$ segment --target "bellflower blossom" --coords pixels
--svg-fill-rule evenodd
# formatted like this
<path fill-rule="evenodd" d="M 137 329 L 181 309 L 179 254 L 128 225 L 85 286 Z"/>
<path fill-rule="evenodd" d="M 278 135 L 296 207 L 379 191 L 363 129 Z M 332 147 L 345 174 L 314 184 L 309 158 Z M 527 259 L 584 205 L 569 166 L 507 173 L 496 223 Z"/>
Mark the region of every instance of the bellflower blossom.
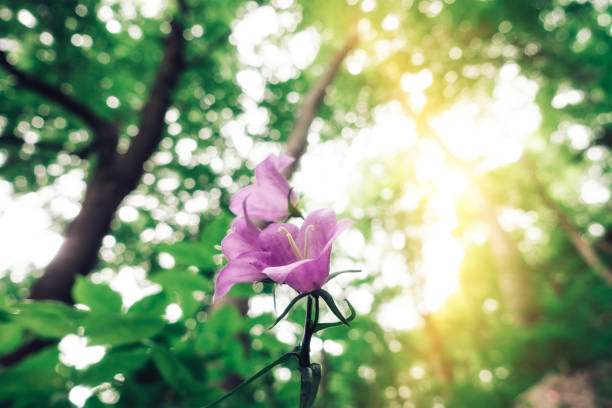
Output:
<path fill-rule="evenodd" d="M 348 326 L 355 316 L 355 310 L 346 298 L 351 313 L 347 318 L 339 309 L 330 293 L 321 288 L 326 281 L 342 273 L 360 272 L 356 270 L 337 271 L 330 275 L 330 257 L 333 243 L 340 234 L 354 223 L 349 220 L 338 220 L 334 211 L 330 209 L 319 209 L 307 215 L 300 227 L 293 224 L 278 222 L 292 216 L 302 216 L 295 204 L 296 198 L 281 171 L 295 160 L 287 156 L 270 155 L 255 168 L 255 183 L 239 191 L 230 201 L 230 210 L 238 216 L 231 223 L 230 231 L 221 242 L 221 249 L 228 263 L 220 272 L 215 283 L 214 299 L 218 299 L 228 293 L 234 284 L 268 280 L 280 284 L 286 284 L 299 292 L 277 318 L 273 326 L 283 319 L 300 299 L 307 298 L 304 334 L 300 345 L 265 367 L 242 384 L 206 407 L 211 407 L 228 398 L 244 385 L 293 357 L 298 359 L 301 380 L 300 407 L 309 408 L 313 406 L 322 376 L 321 365 L 310 360 L 310 344 L 314 334 L 322 330 L 344 324 Z M 319 310 L 320 300 L 327 304 L 329 311 L 339 318 L 337 322 L 319 323 Z M 261 221 L 273 222 L 262 230 L 251 220 L 251 216 Z"/>
<path fill-rule="evenodd" d="M 230 209 L 236 216 L 244 216 L 244 203 L 247 197 L 249 198 L 247 208 L 251 217 L 259 220 L 272 222 L 283 220 L 292 215 L 292 211 L 290 207 L 295 208 L 294 206 L 297 199 L 296 195 L 292 193 L 288 182 L 280 172 L 294 161 L 294 158 L 284 155 L 277 156 L 271 154 L 255 168 L 255 184 L 247 186 L 234 195 L 230 201 Z"/>
<path fill-rule="evenodd" d="M 268 278 L 279 284 L 285 283 L 299 292 L 310 292 L 322 287 L 329 275 L 332 244 L 341 232 L 353 224 L 350 220 L 337 221 L 336 214 L 330 209 L 317 210 L 308 215 L 300 228 L 292 224 L 282 223 L 271 224 L 262 231 L 257 228 L 248 217 L 248 210 L 245 209 L 245 216 L 235 219 L 232 224 L 230 233 L 222 240 L 222 250 L 229 262 L 221 271 L 216 281 L 214 298 L 217 299 L 225 295 L 235 283 L 256 282 Z"/>

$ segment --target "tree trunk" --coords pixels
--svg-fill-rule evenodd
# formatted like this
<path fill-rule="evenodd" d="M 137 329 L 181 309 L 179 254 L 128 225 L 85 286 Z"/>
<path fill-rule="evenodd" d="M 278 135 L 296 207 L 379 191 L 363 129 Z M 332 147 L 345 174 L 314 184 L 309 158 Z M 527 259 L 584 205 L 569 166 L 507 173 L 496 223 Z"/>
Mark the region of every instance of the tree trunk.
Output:
<path fill-rule="evenodd" d="M 184 43 L 182 26 L 175 21 L 171 23 L 172 29 L 165 41 L 164 54 L 156 75 L 148 100 L 141 113 L 139 133 L 134 138 L 125 155 L 119 156 L 116 152 L 117 131 L 115 127 L 94 116 L 88 109 L 70 97 L 37 80 L 33 80 L 32 76 L 8 69 L 15 74 L 24 85 L 51 99 L 82 119 L 92 127 L 95 137 L 93 146 L 98 153 L 98 166 L 91 177 L 80 212 L 67 229 L 64 242 L 57 254 L 47 267 L 44 274 L 33 286 L 30 298 L 39 300 L 48 299 L 72 303 L 71 290 L 77 274 L 86 275 L 95 267 L 103 237 L 109 232 L 111 222 L 117 209 L 122 201 L 137 185 L 143 172 L 143 164 L 156 149 L 164 131 L 164 115 L 170 104 L 170 97 L 184 68 L 183 51 Z M 13 365 L 26 356 L 49 344 L 47 340 L 35 340 L 24 344 L 14 352 L 0 359 L 0 365 Z"/>
<path fill-rule="evenodd" d="M 432 315 L 430 313 L 420 316 L 424 319 L 425 325 L 425 333 L 429 342 L 431 359 L 433 368 L 436 375 L 446 386 L 450 385 L 453 381 L 453 368 L 451 363 L 448 358 L 444 348 L 440 334 L 433 319 Z"/>
<path fill-rule="evenodd" d="M 170 104 L 170 95 L 177 83 L 184 66 L 182 28 L 177 22 L 172 22 L 172 30 L 166 39 L 164 56 L 160 65 L 147 102 L 141 113 L 139 130 L 125 155 L 116 157 L 112 160 L 101 161 L 88 185 L 84 201 L 80 212 L 67 230 L 65 240 L 58 253 L 47 267 L 44 274 L 35 284 L 32 290 L 31 299 L 51 299 L 71 303 L 71 289 L 77 274 L 86 275 L 97 265 L 98 255 L 103 237 L 109 232 L 112 219 L 121 202 L 137 185 L 143 172 L 143 164 L 156 149 L 164 130 L 164 115 Z"/>

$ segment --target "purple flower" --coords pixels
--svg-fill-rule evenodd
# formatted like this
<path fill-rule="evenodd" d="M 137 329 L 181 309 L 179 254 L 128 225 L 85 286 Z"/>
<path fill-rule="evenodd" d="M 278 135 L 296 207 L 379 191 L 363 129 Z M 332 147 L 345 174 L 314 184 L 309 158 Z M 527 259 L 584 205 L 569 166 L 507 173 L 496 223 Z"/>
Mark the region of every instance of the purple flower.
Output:
<path fill-rule="evenodd" d="M 247 186 L 234 195 L 230 201 L 230 210 L 238 216 L 244 215 L 243 204 L 248 196 L 249 197 L 247 208 L 251 217 L 265 221 L 278 221 L 286 219 L 291 213 L 289 206 L 290 185 L 282 174 L 281 171 L 293 162 L 294 158 L 284 155 L 279 156 L 273 155 L 269 155 L 266 159 L 257 166 L 255 170 L 255 184 Z M 291 193 L 291 201 L 294 205 L 296 199 L 295 194 Z"/>
<path fill-rule="evenodd" d="M 275 282 L 287 284 L 299 292 L 309 292 L 321 288 L 329 275 L 330 257 L 333 242 L 343 231 L 354 223 L 349 220 L 342 220 L 338 222 L 335 213 L 328 209 L 320 209 L 308 215 L 299 229 L 291 224 L 272 224 L 263 230 L 259 238 L 259 246 L 270 255 L 267 260 L 268 266 L 261 272 Z"/>
<path fill-rule="evenodd" d="M 304 221 L 303 225 L 299 228 L 291 224 L 275 223 L 260 231 L 250 220 L 247 215 L 235 219 L 232 224 L 230 233 L 225 237 L 222 243 L 223 252 L 229 262 L 221 271 L 216 281 L 215 299 L 225 295 L 235 283 L 254 282 L 269 278 L 277 283 L 285 283 L 299 292 L 308 292 L 321 288 L 329 274 L 331 249 L 334 241 L 340 233 L 353 224 L 351 220 L 342 220 L 338 222 L 335 213 L 327 208 L 311 213 Z M 246 215 L 248 205 L 244 203 Z"/>

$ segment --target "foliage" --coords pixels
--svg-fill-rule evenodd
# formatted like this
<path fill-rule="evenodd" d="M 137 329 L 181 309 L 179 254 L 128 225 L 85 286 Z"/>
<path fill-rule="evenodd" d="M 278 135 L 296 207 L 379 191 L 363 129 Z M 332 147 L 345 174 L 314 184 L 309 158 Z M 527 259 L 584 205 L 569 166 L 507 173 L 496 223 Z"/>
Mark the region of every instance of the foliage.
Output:
<path fill-rule="evenodd" d="M 419 137 L 409 148 L 361 160 L 352 176 L 357 182 L 345 204 L 333 202 L 355 221 L 365 243 L 357 254 L 346 249 L 335 257 L 350 267 L 367 265 L 367 274 L 337 276 L 330 292 L 349 298 L 350 328 L 334 328 L 335 323 L 319 323 L 328 330 L 317 333 L 322 375 L 317 407 L 512 407 L 518 396 L 550 372 L 605 371 L 612 359 L 611 289 L 575 245 L 579 237 L 604 265 L 611 265 L 609 200 L 612 85 L 611 6 L 601 1 L 542 0 L 300 1 L 187 1 L 189 11 L 182 15 L 174 2 L 161 2 L 161 9 L 151 11 L 140 1 L 63 1 L 7 0 L 0 7 L 0 47 L 11 64 L 58 87 L 119 128 L 118 150 L 122 153 L 138 131 L 140 114 L 161 59 L 171 19 L 183 22 L 187 65 L 173 96 L 159 148 L 144 165 L 143 179 L 124 201 L 103 242 L 95 272 L 77 279 L 71 291 L 75 306 L 53 301 L 28 301 L 28 290 L 42 271 L 31 264 L 24 280 L 0 269 L 0 354 L 6 356 L 32 341 L 46 345 L 19 362 L 0 369 L 0 405 L 68 407 L 76 401 L 80 390 L 94 395 L 81 403 L 86 407 L 203 406 L 223 396 L 232 385 L 255 374 L 297 344 L 305 312 L 298 302 L 284 326 L 269 330 L 282 309 L 257 311 L 257 301 L 276 295 L 268 284 L 242 285 L 229 293 L 240 302 L 212 303 L 214 277 L 223 262 L 217 247 L 229 227 L 229 196 L 248 183 L 252 167 L 270 151 L 278 151 L 290 133 L 301 102 L 353 25 L 357 25 L 361 43 L 347 58 L 329 89 L 308 137 L 313 147 L 347 145 L 376 123 L 382 107 L 394 106 L 411 121 L 396 137 Z M 60 202 L 79 203 L 99 159 L 91 129 L 80 118 L 45 97 L 17 85 L 14 77 L 0 70 L 0 186 L 14 197 L 37 193 L 53 218 L 53 230 L 64 230 L 76 214 Z M 522 140 L 522 159 L 489 166 L 487 155 L 475 147 L 473 157 L 462 157 L 436 129 L 432 120 L 464 102 L 476 101 L 475 121 L 486 116 L 508 71 L 528 90 L 533 80 L 539 124 Z M 427 308 L 423 252 L 429 247 L 422 232 L 437 222 L 430 209 L 453 201 L 452 223 L 437 236 L 436 258 L 451 259 L 453 249 L 443 245 L 446 233 L 462 242 L 457 288 L 436 308 Z M 224 406 L 295 407 L 301 379 L 294 372 L 289 378 L 280 366 L 236 394 Z M 313 28 L 321 40 L 314 61 L 273 70 L 265 50 L 287 49 L 290 38 Z M 462 173 L 466 188 L 451 196 L 440 195 L 440 179 L 422 176 L 423 150 L 434 149 L 451 171 Z M 251 49 L 241 49 L 236 39 L 237 22 L 256 10 L 282 17 Z M 104 356 L 77 368 L 60 342 L 80 338 L 83 356 L 102 345 Z M 608 201 L 586 202 L 580 188 L 591 179 L 608 190 Z M 612 387 L 605 378 L 594 382 L 601 407 L 611 402 Z M 391 307 L 399 324 L 417 316 L 411 328 L 388 327 L 381 318 Z M 510 212 L 530 222 L 510 228 L 499 222 Z M 126 276 L 131 277 L 141 296 L 128 297 Z M 261 95 L 239 80 L 246 71 L 251 87 L 262 83 Z M 508 133 L 520 133 L 521 120 L 513 121 Z M 338 302 L 336 315 L 349 315 L 344 305 Z M 258 65 L 248 61 L 248 51 L 260 57 Z M 451 136 L 471 142 L 470 133 L 455 134 Z M 400 257 L 403 268 L 383 261 Z M 251 313 L 236 307 L 249 299 Z M 405 74 L 422 75 L 415 86 Z M 286 307 L 287 291 L 276 297 Z M 453 279 L 439 270 L 438 280 Z M 72 195 L 60 191 L 67 182 Z M 519 110 L 502 104 L 500 110 Z"/>

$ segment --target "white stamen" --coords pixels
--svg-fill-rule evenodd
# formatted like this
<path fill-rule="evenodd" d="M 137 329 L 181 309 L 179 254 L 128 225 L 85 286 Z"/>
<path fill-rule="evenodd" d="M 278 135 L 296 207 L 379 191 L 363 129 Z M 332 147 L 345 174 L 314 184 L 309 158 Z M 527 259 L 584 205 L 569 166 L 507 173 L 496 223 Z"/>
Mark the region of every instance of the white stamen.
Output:
<path fill-rule="evenodd" d="M 286 236 L 288 239 L 291 247 L 294 252 L 298 258 L 298 259 L 303 260 L 304 258 L 300 252 L 292 236 L 288 230 L 284 227 L 279 227 L 278 232 L 283 232 Z"/>
<path fill-rule="evenodd" d="M 305 231 L 305 237 L 304 256 L 306 258 L 308 258 L 308 252 L 309 242 L 308 240 L 310 231 L 312 231 L 315 229 L 314 225 L 308 225 Z"/>

